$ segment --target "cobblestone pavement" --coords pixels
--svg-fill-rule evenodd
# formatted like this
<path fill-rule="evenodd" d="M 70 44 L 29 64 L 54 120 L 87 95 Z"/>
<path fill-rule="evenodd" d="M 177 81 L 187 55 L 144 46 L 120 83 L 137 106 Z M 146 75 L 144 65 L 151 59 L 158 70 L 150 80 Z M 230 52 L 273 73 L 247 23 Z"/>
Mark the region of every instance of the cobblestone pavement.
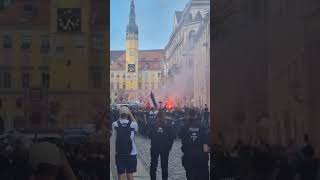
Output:
<path fill-rule="evenodd" d="M 169 180 L 184 180 L 186 179 L 185 172 L 184 168 L 182 167 L 181 156 L 182 158 L 181 145 L 181 141 L 177 139 L 174 143 L 174 144 L 170 153 L 169 160 Z M 150 154 L 150 140 L 147 138 L 140 136 L 136 136 L 135 140 L 137 145 L 138 157 L 149 173 L 151 159 Z M 157 175 L 157 180 L 161 180 L 160 159 L 159 161 Z"/>

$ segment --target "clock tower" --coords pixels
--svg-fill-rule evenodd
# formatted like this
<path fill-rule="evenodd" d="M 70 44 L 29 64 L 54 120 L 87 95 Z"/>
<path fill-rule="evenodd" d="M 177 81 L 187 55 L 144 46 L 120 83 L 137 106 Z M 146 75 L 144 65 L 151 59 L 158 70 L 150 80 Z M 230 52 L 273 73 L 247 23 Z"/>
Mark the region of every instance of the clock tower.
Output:
<path fill-rule="evenodd" d="M 135 20 L 136 19 L 135 10 L 134 0 L 131 1 L 131 2 L 129 18 L 129 24 L 127 25 L 126 34 L 126 92 L 128 92 L 128 100 L 130 101 L 137 100 L 138 83 L 139 67 L 138 61 L 139 57 L 138 53 L 139 49 L 138 40 L 139 40 L 138 36 L 139 32 L 138 31 L 138 27 Z"/>

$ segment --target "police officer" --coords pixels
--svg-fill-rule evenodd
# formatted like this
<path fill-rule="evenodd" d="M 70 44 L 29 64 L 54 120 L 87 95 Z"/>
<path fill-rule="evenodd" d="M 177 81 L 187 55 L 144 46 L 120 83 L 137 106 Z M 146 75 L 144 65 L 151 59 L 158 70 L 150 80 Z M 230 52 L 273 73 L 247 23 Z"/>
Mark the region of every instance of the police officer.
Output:
<path fill-rule="evenodd" d="M 182 148 L 183 155 L 182 160 L 182 164 L 186 171 L 187 180 L 209 180 L 209 171 L 208 162 L 209 158 L 208 151 L 209 153 L 208 140 L 208 130 L 201 124 L 200 120 L 196 118 L 196 111 L 193 109 L 188 109 L 186 112 L 186 116 L 184 120 L 185 122 L 184 126 L 180 129 L 180 136 L 182 144 Z"/>
<path fill-rule="evenodd" d="M 150 128 L 149 136 L 151 140 L 151 151 L 150 149 L 151 155 L 150 174 L 151 180 L 156 180 L 156 174 L 159 155 L 161 159 L 162 179 L 163 180 L 168 180 L 168 160 L 169 154 L 173 144 L 174 139 L 174 135 L 173 130 L 169 123 L 167 121 L 166 123 L 164 112 L 161 111 L 157 114 L 154 125 Z"/>

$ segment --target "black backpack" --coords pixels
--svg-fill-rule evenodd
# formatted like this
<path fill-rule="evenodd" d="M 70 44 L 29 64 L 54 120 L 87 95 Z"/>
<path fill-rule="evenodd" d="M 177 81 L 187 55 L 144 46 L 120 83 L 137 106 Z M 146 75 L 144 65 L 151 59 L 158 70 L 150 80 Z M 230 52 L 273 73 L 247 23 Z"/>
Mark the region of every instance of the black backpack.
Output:
<path fill-rule="evenodd" d="M 121 124 L 120 121 L 117 121 L 118 127 L 115 128 L 117 132 L 116 143 L 116 153 L 122 155 L 130 155 L 132 150 L 132 147 L 131 132 L 135 130 L 129 126 L 131 126 L 131 121 L 128 123 Z"/>

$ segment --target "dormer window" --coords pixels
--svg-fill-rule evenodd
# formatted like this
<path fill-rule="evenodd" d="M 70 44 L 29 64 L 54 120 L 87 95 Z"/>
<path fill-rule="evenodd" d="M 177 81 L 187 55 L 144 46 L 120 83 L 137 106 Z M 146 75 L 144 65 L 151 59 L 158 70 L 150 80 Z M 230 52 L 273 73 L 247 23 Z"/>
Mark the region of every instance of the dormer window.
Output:
<path fill-rule="evenodd" d="M 143 69 L 146 70 L 148 70 L 150 66 L 149 63 L 147 63 L 145 64 Z"/>
<path fill-rule="evenodd" d="M 188 13 L 186 18 L 186 22 L 192 22 L 193 18 L 191 13 Z"/>
<path fill-rule="evenodd" d="M 117 69 L 120 70 L 121 70 L 122 65 L 119 63 L 117 63 Z"/>

